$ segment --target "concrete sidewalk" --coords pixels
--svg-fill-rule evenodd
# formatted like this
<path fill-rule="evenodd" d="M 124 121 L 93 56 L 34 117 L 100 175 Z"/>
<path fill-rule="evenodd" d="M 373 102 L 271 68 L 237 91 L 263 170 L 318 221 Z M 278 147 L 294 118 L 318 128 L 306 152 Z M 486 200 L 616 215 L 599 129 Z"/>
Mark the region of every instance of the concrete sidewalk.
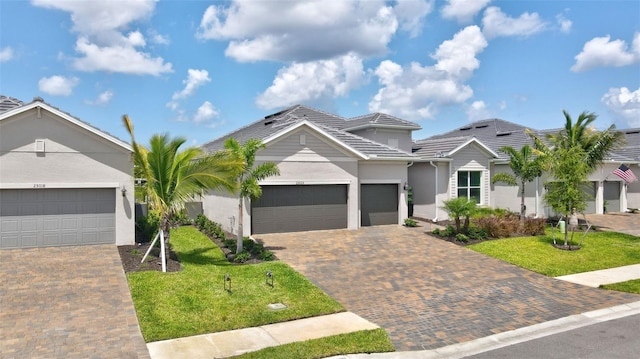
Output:
<path fill-rule="evenodd" d="M 344 312 L 328 315 L 267 325 L 259 327 L 241 329 L 149 343 L 147 345 L 152 359 L 183 359 L 225 358 L 274 346 L 364 330 L 370 330 L 379 328 L 378 326 L 350 312 Z"/>
<path fill-rule="evenodd" d="M 557 279 L 591 287 L 599 287 L 600 285 L 618 283 L 636 279 L 640 279 L 640 264 L 626 266 L 602 270 L 580 273 L 556 277 Z"/>

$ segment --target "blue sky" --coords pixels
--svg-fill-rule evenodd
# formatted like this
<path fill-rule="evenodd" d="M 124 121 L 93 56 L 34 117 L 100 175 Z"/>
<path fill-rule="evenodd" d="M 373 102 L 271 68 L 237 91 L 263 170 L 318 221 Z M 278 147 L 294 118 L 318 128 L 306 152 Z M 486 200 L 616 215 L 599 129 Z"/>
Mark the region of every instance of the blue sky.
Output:
<path fill-rule="evenodd" d="M 518 1 L 463 0 L 433 1 L 321 0 L 317 1 L 249 0 L 221 1 L 95 1 L 37 0 L 0 2 L 0 93 L 29 103 L 37 95 L 50 104 L 125 140 L 129 140 L 120 119 L 126 112 L 133 120 L 138 140 L 146 141 L 152 134 L 166 132 L 187 138 L 190 145 L 199 145 L 288 106 L 301 103 L 347 117 L 382 111 L 418 123 L 424 128 L 413 135 L 416 140 L 447 131 L 478 119 L 499 118 L 539 129 L 560 127 L 564 121 L 562 110 L 566 109 L 575 119 L 581 111 L 597 112 L 599 129 L 614 123 L 618 128 L 640 127 L 640 0 Z"/>

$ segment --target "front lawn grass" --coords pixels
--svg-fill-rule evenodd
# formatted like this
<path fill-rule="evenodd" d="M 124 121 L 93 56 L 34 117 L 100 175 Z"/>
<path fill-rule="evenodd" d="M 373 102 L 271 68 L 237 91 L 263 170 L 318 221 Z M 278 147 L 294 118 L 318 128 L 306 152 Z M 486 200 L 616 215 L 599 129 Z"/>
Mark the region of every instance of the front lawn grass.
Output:
<path fill-rule="evenodd" d="M 297 342 L 279 346 L 266 348 L 258 351 L 244 354 L 232 358 L 241 359 L 287 359 L 291 358 L 302 359 L 307 359 L 324 358 L 343 354 L 358 353 L 370 353 L 391 352 L 395 349 L 384 329 L 374 329 L 333 336 L 301 342 Z"/>
<path fill-rule="evenodd" d="M 183 267 L 182 272 L 164 273 L 154 271 L 129 273 L 127 277 L 143 335 L 146 342 L 249 327 L 344 311 L 342 306 L 286 264 L 278 261 L 251 265 L 233 265 L 228 262 L 218 247 L 208 238 L 195 228 L 189 226 L 172 229 L 170 242 Z M 284 303 L 288 309 L 275 311 L 267 308 L 269 303 Z M 224 290 L 224 274 L 230 274 L 232 292 Z M 273 273 L 273 288 L 265 283 L 267 269 Z"/>
<path fill-rule="evenodd" d="M 470 249 L 502 260 L 538 273 L 553 277 L 640 263 L 640 237 L 614 232 L 589 232 L 583 242 L 581 249 L 569 251 L 557 249 L 553 245 L 553 239 L 549 229 L 544 236 L 530 237 L 520 237 L 492 240 L 468 246 Z M 580 241 L 582 233 L 576 232 L 573 245 Z M 556 239 L 557 243 L 563 243 L 564 238 L 556 232 Z"/>
<path fill-rule="evenodd" d="M 631 293 L 640 294 L 640 279 L 635 279 L 637 280 L 632 280 L 624 282 L 605 285 L 601 285 L 600 287 L 605 289 L 626 292 Z"/>

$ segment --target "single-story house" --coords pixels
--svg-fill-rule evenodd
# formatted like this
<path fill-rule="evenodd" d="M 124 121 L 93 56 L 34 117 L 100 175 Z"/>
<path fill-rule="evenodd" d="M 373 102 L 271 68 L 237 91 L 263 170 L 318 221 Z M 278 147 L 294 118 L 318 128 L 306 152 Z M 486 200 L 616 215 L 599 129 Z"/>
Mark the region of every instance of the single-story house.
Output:
<path fill-rule="evenodd" d="M 38 97 L 27 103 L 5 96 L 0 96 L 0 249 L 95 244 L 134 244 L 134 233 L 135 227 L 132 149 L 129 144 L 82 121 L 50 105 Z"/>
<path fill-rule="evenodd" d="M 508 156 L 498 150 L 504 145 L 518 149 L 531 141 L 524 126 L 498 119 L 477 121 L 448 132 L 412 142 L 412 132 L 421 128 L 418 124 L 380 113 L 351 118 L 344 118 L 301 105 L 297 105 L 266 117 L 204 145 L 204 149 L 211 152 L 222 149 L 225 140 L 232 136 L 241 143 L 253 137 L 262 140 L 266 147 L 258 152 L 256 162 L 272 161 L 280 167 L 281 175 L 262 181 L 263 195 L 259 200 L 244 202 L 243 235 L 265 233 L 342 228 L 354 229 L 364 226 L 383 224 L 401 224 L 408 215 L 407 204 L 411 192 L 415 216 L 437 221 L 448 219 L 447 214 L 441 207 L 444 201 L 461 196 L 474 200 L 481 206 L 506 208 L 519 213 L 520 205 L 519 187 L 501 183 L 491 184 L 494 173 L 510 172 Z M 623 163 L 640 175 L 640 129 L 623 129 L 627 144 L 623 149 L 614 151 L 602 167 L 590 176 L 591 186 L 587 213 L 603 213 L 605 205 L 610 212 L 624 211 L 628 208 L 640 208 L 640 182 L 627 184 L 612 172 Z M 211 192 L 203 198 L 203 213 L 221 224 L 226 231 L 234 232 L 237 224 L 238 196 L 223 192 Z M 548 216 L 553 214 L 543 201 L 547 176 L 542 177 L 526 186 L 527 213 L 537 216 Z M 541 134 L 552 130 L 542 131 L 532 130 Z"/>
<path fill-rule="evenodd" d="M 304 106 L 298 105 L 267 116 L 233 132 L 203 145 L 204 150 L 212 152 L 222 149 L 226 138 L 233 137 L 241 143 L 252 138 L 260 139 L 267 146 L 256 154 L 256 164 L 268 161 L 277 163 L 281 175 L 268 178 L 261 182 L 263 195 L 257 200 L 244 202 L 243 231 L 245 236 L 253 234 L 342 228 L 355 229 L 364 226 L 387 224 L 400 224 L 407 216 L 407 196 L 408 166 L 417 158 L 412 152 L 412 131 L 420 129 L 420 125 L 388 115 L 378 113 L 348 119 Z M 235 232 L 238 213 L 238 196 L 223 192 L 212 192 L 203 197 L 203 211 L 206 216 L 222 224 L 225 230 Z"/>
<path fill-rule="evenodd" d="M 465 196 L 482 206 L 506 208 L 516 212 L 520 211 L 520 195 L 518 186 L 509 186 L 500 182 L 492 184 L 491 179 L 494 174 L 502 172 L 511 173 L 508 156 L 498 150 L 501 146 L 509 146 L 517 150 L 526 144 L 532 145 L 532 141 L 525 131 L 526 127 L 510 122 L 498 119 L 490 119 L 471 123 L 443 134 L 436 135 L 414 142 L 414 154 L 420 157 L 420 161 L 416 162 L 409 170 L 409 182 L 414 188 L 414 216 L 438 220 L 447 218 L 447 214 L 440 208 L 442 201 L 460 196 Z M 604 208 L 611 212 L 623 212 L 630 208 L 640 208 L 640 182 L 626 183 L 612 172 L 623 163 L 640 176 L 640 128 L 619 130 L 625 134 L 626 144 L 624 148 L 613 151 L 600 169 L 590 175 L 589 197 L 585 213 L 603 214 Z M 555 214 L 544 202 L 545 184 L 549 179 L 545 174 L 540 178 L 525 186 L 525 204 L 527 208 L 527 214 L 546 217 Z M 555 129 L 542 131 L 530 129 L 541 136 L 559 131 Z"/>

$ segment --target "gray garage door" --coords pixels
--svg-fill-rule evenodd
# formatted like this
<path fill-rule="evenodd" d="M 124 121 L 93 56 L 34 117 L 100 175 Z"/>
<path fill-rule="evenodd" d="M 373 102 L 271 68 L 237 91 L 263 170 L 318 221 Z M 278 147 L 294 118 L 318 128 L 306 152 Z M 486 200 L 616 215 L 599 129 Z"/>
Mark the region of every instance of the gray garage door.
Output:
<path fill-rule="evenodd" d="M 398 224 L 398 184 L 361 184 L 361 225 L 366 226 L 392 224 Z"/>
<path fill-rule="evenodd" d="M 347 185 L 283 185 L 281 186 L 262 186 L 262 197 L 252 203 L 252 232 L 256 234 L 263 233 L 274 233 L 347 228 Z"/>
<path fill-rule="evenodd" d="M 0 248 L 20 248 L 75 245 L 115 243 L 115 189 L 2 189 L 0 193 Z"/>

